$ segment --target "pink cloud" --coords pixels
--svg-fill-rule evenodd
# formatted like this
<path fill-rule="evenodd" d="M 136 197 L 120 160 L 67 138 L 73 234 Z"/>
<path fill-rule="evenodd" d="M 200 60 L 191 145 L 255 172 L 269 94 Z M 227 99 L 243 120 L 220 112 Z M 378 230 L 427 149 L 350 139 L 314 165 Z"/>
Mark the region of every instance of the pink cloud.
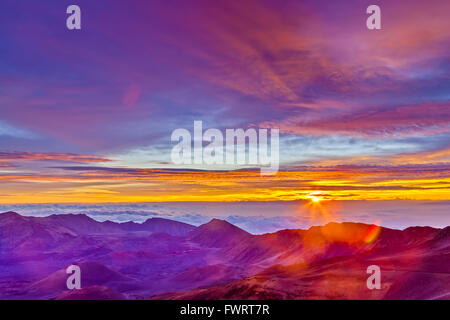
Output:
<path fill-rule="evenodd" d="M 277 126 L 281 128 L 284 132 L 292 134 L 307 134 L 311 135 L 330 134 L 382 135 L 391 135 L 398 134 L 402 135 L 419 134 L 429 135 L 450 132 L 450 102 L 431 102 L 411 105 L 392 107 L 383 107 L 362 109 L 351 112 L 340 112 L 336 114 L 325 116 L 320 115 L 309 119 L 302 116 L 288 118 L 280 122 L 272 122 L 262 123 L 260 127 L 272 127 Z"/>

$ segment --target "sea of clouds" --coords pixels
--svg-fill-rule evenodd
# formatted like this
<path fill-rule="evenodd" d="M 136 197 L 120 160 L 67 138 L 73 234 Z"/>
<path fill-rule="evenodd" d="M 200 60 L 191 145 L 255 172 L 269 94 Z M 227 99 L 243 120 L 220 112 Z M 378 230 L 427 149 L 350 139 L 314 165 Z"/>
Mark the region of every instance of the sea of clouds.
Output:
<path fill-rule="evenodd" d="M 259 234 L 273 232 L 283 229 L 306 229 L 314 225 L 322 225 L 332 221 L 338 222 L 349 221 L 366 223 L 371 224 L 376 223 L 386 227 L 401 229 L 411 226 L 423 226 L 444 227 L 450 225 L 449 201 L 433 202 L 403 201 L 387 201 L 383 202 L 371 201 L 354 201 L 342 202 L 326 205 L 329 218 L 311 215 L 309 206 L 300 200 L 290 202 L 255 202 L 207 203 L 191 202 L 169 203 L 120 203 L 98 204 L 24 204 L 0 205 L 0 212 L 13 211 L 25 216 L 47 216 L 53 214 L 85 214 L 98 221 L 110 220 L 116 222 L 123 222 L 132 221 L 140 223 L 152 217 L 166 218 L 191 224 L 197 226 L 207 222 L 214 218 L 223 219 L 253 234 Z"/>

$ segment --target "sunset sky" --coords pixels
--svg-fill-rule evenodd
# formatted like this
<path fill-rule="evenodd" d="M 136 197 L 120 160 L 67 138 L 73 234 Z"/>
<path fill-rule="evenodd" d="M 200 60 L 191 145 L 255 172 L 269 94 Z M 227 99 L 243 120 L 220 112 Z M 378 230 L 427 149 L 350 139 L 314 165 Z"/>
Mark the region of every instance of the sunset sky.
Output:
<path fill-rule="evenodd" d="M 393 200 L 450 201 L 450 2 L 438 0 L 366 1 L 292 0 L 284 1 L 134 1 L 73 0 L 82 9 L 82 30 L 69 31 L 66 27 L 68 1 L 1 0 L 0 8 L 0 204 L 59 203 L 208 201 L 266 201 L 310 199 L 317 197 L 321 200 Z M 238 167 L 221 170 L 205 166 L 182 167 L 170 163 L 171 132 L 178 127 L 193 131 L 193 120 L 202 120 L 206 128 L 280 128 L 280 172 L 273 176 L 261 176 L 258 168 Z M 368 30 L 365 23 L 367 6 L 375 3 L 382 8 L 382 30 Z"/>

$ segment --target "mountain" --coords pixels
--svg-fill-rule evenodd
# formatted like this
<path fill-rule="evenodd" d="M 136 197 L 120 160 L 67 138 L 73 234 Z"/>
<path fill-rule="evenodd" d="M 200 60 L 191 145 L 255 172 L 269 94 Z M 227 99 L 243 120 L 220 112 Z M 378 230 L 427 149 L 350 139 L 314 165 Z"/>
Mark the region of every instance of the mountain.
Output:
<path fill-rule="evenodd" d="M 185 223 L 167 219 L 159 218 L 150 218 L 145 221 L 141 226 L 143 230 L 151 232 L 163 232 L 175 236 L 184 236 L 197 228 L 192 225 Z"/>
<path fill-rule="evenodd" d="M 62 226 L 80 235 L 89 235 L 96 234 L 132 232 L 162 232 L 176 236 L 183 236 L 195 229 L 195 227 L 186 223 L 160 218 L 148 218 L 145 222 L 141 223 L 130 222 L 120 223 L 109 221 L 99 222 L 83 214 L 66 214 L 62 215 L 53 215 L 41 218 L 34 218 L 38 223 L 58 225 Z"/>
<path fill-rule="evenodd" d="M 79 264 L 81 276 L 81 284 L 82 288 L 94 286 L 106 285 L 113 288 L 118 287 L 123 283 L 129 282 L 130 283 L 134 281 L 134 279 L 130 278 L 99 263 L 95 262 L 84 262 Z M 53 298 L 64 292 L 68 291 L 66 282 L 68 277 L 66 272 L 66 268 L 63 268 L 40 280 L 30 285 L 28 289 L 29 293 L 34 296 Z"/>
<path fill-rule="evenodd" d="M 124 295 L 104 286 L 89 286 L 91 287 L 84 288 L 77 290 L 71 290 L 64 293 L 55 298 L 55 300 L 126 300 L 126 297 Z"/>
<path fill-rule="evenodd" d="M 253 235 L 224 220 L 214 219 L 197 227 L 168 219 L 152 218 L 142 223 L 127 222 L 117 223 L 109 221 L 99 222 L 85 215 L 51 215 L 47 217 L 25 217 L 14 212 L 0 213 L 0 299 L 146 299 L 150 297 L 158 299 L 444 299 L 448 297 L 450 266 L 450 228 L 411 227 L 404 230 L 397 230 L 354 222 L 332 223 L 307 229 L 289 229 L 261 235 Z M 66 287 L 66 267 L 72 264 L 78 264 L 82 270 L 82 289 L 69 292 Z M 365 269 L 372 263 L 381 267 L 383 281 L 381 290 L 367 290 L 365 283 L 368 276 Z"/>
<path fill-rule="evenodd" d="M 159 280 L 152 289 L 153 295 L 169 292 L 181 291 L 201 287 L 205 287 L 213 285 L 222 284 L 245 277 L 249 273 L 243 267 L 220 264 L 216 264 L 212 265 L 208 265 L 204 266 L 187 268 L 171 277 Z"/>
<path fill-rule="evenodd" d="M 273 265 L 253 275 L 225 284 L 154 296 L 150 299 L 172 299 L 191 300 L 214 299 L 379 299 L 450 299 L 450 240 L 449 227 L 442 229 L 423 227 L 416 227 L 400 230 L 380 228 L 378 237 L 371 243 L 364 241 L 371 226 L 362 224 L 346 223 L 333 223 L 318 227 L 313 227 L 306 231 L 285 230 L 261 236 L 266 244 L 272 243 L 279 248 L 280 243 L 284 241 L 286 250 L 273 260 Z M 382 285 L 380 290 L 369 290 L 366 286 L 367 275 L 366 270 L 369 265 L 378 265 L 381 270 Z M 295 264 L 285 263 L 294 260 L 301 261 Z"/>
<path fill-rule="evenodd" d="M 240 242 L 251 238 L 253 236 L 251 234 L 237 227 L 226 221 L 217 219 L 212 219 L 211 221 L 198 227 L 187 235 L 187 239 L 191 241 L 199 244 L 203 246 L 214 247 L 220 247 L 231 246 Z"/>
<path fill-rule="evenodd" d="M 39 223 L 39 218 L 29 217 L 25 217 L 13 212 L 8 212 L 0 214 L 0 249 L 3 251 L 7 251 L 16 249 L 20 252 L 31 250 L 38 250 L 36 251 L 47 249 L 76 236 L 74 232 L 64 226 L 57 224 Z"/>
<path fill-rule="evenodd" d="M 446 248 L 450 247 L 450 226 L 447 227 L 438 231 L 438 232 L 430 242 L 430 245 L 434 247 L 435 248 Z"/>
<path fill-rule="evenodd" d="M 119 233 L 123 231 L 120 224 L 109 221 L 104 222 L 100 222 L 95 220 L 84 214 L 60 214 L 56 215 L 52 215 L 45 217 L 26 217 L 36 223 L 44 225 L 59 226 L 66 228 L 70 230 L 75 234 L 80 235 L 100 234 L 111 233 Z"/>
<path fill-rule="evenodd" d="M 196 228 L 194 226 L 184 223 L 167 219 L 157 218 L 151 218 L 140 224 L 132 222 L 122 223 L 117 223 L 109 221 L 99 222 L 83 214 L 75 214 L 53 215 L 45 217 L 30 217 L 22 216 L 14 212 L 6 212 L 0 214 L 0 248 L 7 250 L 11 250 L 16 248 L 21 245 L 25 248 L 48 249 L 77 236 L 94 235 L 119 234 L 130 232 L 146 232 L 151 233 L 156 232 L 165 233 L 176 236 L 184 236 Z"/>
<path fill-rule="evenodd" d="M 337 257 L 313 263 L 308 263 L 286 266 L 277 265 L 269 268 L 255 275 L 236 280 L 230 283 L 153 296 L 150 298 L 157 300 L 234 300 L 274 299 L 289 300 L 336 300 L 349 299 L 353 300 L 404 299 L 418 299 L 429 300 L 450 298 L 449 290 L 450 286 L 449 256 L 439 256 L 439 263 L 447 267 L 447 272 L 431 272 L 420 265 L 426 260 L 426 256 L 415 256 L 410 253 L 391 259 L 390 255 L 383 257 L 379 256 L 375 259 L 366 258 L 362 256 L 350 257 Z M 368 275 L 366 271 L 368 266 L 375 264 L 381 267 L 381 290 L 369 290 L 366 286 Z"/>

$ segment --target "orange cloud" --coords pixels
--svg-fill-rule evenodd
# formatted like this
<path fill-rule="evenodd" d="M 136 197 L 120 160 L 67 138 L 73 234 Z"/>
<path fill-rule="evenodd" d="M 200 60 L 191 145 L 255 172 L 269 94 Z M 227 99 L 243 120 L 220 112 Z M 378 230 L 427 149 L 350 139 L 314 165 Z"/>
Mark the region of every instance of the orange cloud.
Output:
<path fill-rule="evenodd" d="M 320 200 L 386 200 L 399 199 L 422 200 L 450 200 L 450 166 L 446 164 L 432 166 L 426 165 L 396 166 L 391 167 L 367 166 L 301 167 L 283 171 L 274 176 L 261 176 L 258 170 L 214 171 L 107 168 L 84 167 L 67 168 L 67 175 L 64 169 L 50 175 L 22 174 L 0 175 L 0 180 L 9 186 L 4 196 L 0 198 L 0 202 L 122 202 L 145 201 L 252 201 L 310 199 L 311 195 L 320 191 Z"/>
<path fill-rule="evenodd" d="M 381 165 L 386 166 L 396 166 L 407 165 L 411 166 L 416 165 L 421 165 L 450 164 L 450 148 L 445 148 L 437 150 L 408 153 L 390 155 L 380 156 L 360 156 L 336 158 L 332 158 L 315 162 L 315 165 L 320 166 L 340 166 L 351 165 L 370 166 L 368 165 L 377 166 Z"/>

